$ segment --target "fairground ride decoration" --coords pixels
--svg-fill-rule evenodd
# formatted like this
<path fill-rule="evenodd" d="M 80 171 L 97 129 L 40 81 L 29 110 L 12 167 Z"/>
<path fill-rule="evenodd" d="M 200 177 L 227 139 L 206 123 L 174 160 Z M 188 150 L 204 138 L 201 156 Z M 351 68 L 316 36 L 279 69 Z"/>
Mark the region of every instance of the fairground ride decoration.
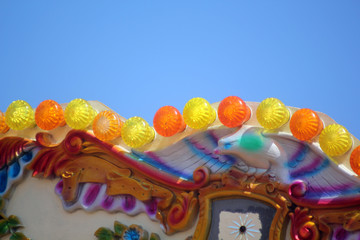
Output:
<path fill-rule="evenodd" d="M 52 100 L 44 100 L 35 110 L 24 100 L 17 100 L 10 104 L 5 113 L 0 112 L 0 237 L 7 239 L 102 239 L 106 240 L 117 239 L 131 240 L 148 239 L 218 239 L 229 240 L 331 239 L 335 240 L 360 239 L 360 142 L 343 127 L 324 114 L 312 110 L 285 106 L 281 101 L 275 98 L 267 98 L 260 103 L 246 102 L 235 96 L 230 96 L 217 103 L 211 104 L 203 98 L 193 98 L 186 103 L 182 112 L 171 106 L 164 106 L 154 114 L 153 127 L 140 117 L 124 118 L 99 102 L 76 99 L 67 104 L 59 104 Z"/>

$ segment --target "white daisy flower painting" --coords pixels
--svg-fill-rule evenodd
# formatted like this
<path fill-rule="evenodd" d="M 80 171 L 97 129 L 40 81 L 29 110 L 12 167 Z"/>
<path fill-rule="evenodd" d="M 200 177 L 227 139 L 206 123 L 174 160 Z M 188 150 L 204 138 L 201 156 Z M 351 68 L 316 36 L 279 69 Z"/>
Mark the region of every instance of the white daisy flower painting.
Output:
<path fill-rule="evenodd" d="M 219 233 L 218 240 L 257 240 L 261 239 L 261 234 L 260 229 L 261 231 L 262 225 L 258 213 L 237 213 L 225 211 L 220 212 L 219 225 Z"/>

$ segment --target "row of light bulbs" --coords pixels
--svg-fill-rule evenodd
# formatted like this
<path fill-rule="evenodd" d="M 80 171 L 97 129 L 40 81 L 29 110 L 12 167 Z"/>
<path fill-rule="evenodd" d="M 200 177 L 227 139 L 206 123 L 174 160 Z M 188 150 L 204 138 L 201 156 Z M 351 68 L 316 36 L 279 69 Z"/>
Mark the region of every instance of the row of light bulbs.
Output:
<path fill-rule="evenodd" d="M 111 141 L 121 136 L 125 143 L 130 147 L 137 148 L 151 142 L 155 136 L 155 131 L 166 138 L 181 132 L 188 126 L 194 129 L 205 129 L 214 122 L 217 115 L 220 122 L 227 127 L 239 127 L 251 118 L 251 111 L 248 105 L 240 98 L 236 96 L 229 96 L 221 101 L 217 110 L 206 100 L 202 98 L 193 98 L 186 103 L 182 115 L 175 107 L 169 106 L 161 107 L 155 114 L 152 128 L 142 117 L 133 117 L 123 122 L 118 114 L 110 110 L 106 110 L 99 113 L 85 99 L 74 99 L 63 109 L 60 104 L 52 100 L 46 100 L 40 103 L 35 111 L 28 103 L 22 100 L 15 101 L 10 104 L 5 115 L 0 111 L 0 133 L 4 133 L 10 129 L 21 130 L 37 126 L 44 130 L 50 130 L 66 124 L 73 129 L 88 129 L 91 124 L 96 137 L 104 141 Z M 256 110 L 256 118 L 260 125 L 266 129 L 273 130 L 280 128 L 288 122 L 292 135 L 302 141 L 311 141 L 319 135 L 319 145 L 328 156 L 339 156 L 345 154 L 352 146 L 353 142 L 350 134 L 344 127 L 338 124 L 332 124 L 325 127 L 322 120 L 315 111 L 306 108 L 297 110 L 290 117 L 290 111 L 278 98 L 267 98 L 260 103 Z M 353 152 L 351 159 L 356 159 L 355 168 L 360 170 L 360 148 L 358 147 Z"/>

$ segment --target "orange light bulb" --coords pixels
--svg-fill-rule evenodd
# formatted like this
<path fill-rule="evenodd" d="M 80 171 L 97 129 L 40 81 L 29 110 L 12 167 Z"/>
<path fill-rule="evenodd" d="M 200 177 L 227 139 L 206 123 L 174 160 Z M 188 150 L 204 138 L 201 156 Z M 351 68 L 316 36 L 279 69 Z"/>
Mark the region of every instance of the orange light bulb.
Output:
<path fill-rule="evenodd" d="M 320 134 L 320 133 L 323 128 L 323 123 L 322 121 L 316 112 L 310 109 L 305 108 L 299 110 L 295 112 L 291 118 L 290 123 L 290 129 L 293 135 L 293 136 L 302 141 L 307 141 L 311 140 L 315 137 Z"/>
<path fill-rule="evenodd" d="M 9 129 L 9 128 L 5 121 L 5 117 L 4 113 L 0 111 L 0 133 L 6 133 Z"/>
<path fill-rule="evenodd" d="M 56 101 L 50 100 L 46 100 L 42 102 L 41 102 L 36 109 L 35 114 L 35 121 L 36 123 L 41 129 L 46 130 L 51 130 L 56 128 L 64 123 L 64 112 L 60 104 L 59 105 Z"/>
<path fill-rule="evenodd" d="M 99 113 L 95 118 L 93 124 L 93 130 L 96 137 L 101 140 L 106 141 L 110 141 L 120 136 L 121 134 L 121 129 L 123 125 L 123 123 L 120 118 L 118 114 L 112 111 L 108 110 Z"/>
<path fill-rule="evenodd" d="M 157 133 L 163 136 L 168 137 L 172 136 L 184 130 L 186 126 L 184 122 L 183 118 L 179 110 L 174 107 L 170 106 L 164 106 L 159 109 L 155 114 L 153 121 L 153 125 Z"/>
<path fill-rule="evenodd" d="M 360 175 L 360 146 L 358 146 L 358 147 L 354 149 L 350 157 L 350 164 L 352 169 L 356 174 Z"/>
<path fill-rule="evenodd" d="M 219 105 L 218 110 L 218 117 L 221 123 L 226 126 L 231 128 L 234 127 L 238 127 L 245 123 L 247 121 L 248 121 L 251 115 L 251 111 L 250 109 L 244 101 L 240 98 L 236 96 L 229 96 L 222 100 Z"/>

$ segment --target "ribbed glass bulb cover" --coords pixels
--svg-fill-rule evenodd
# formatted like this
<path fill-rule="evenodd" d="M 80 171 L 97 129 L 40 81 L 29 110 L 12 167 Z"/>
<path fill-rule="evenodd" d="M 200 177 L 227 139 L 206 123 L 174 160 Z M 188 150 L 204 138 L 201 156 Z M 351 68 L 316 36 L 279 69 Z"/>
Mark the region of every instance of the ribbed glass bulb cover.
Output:
<path fill-rule="evenodd" d="M 153 121 L 153 126 L 157 133 L 165 137 L 169 137 L 174 135 L 179 132 L 183 131 L 186 126 L 182 116 L 178 109 L 172 106 L 163 106 L 155 113 Z"/>
<path fill-rule="evenodd" d="M 46 100 L 42 102 L 41 102 L 36 109 L 35 114 L 35 119 L 36 123 L 41 129 L 46 130 L 50 130 L 54 129 L 63 124 L 64 120 L 64 112 L 60 104 L 53 100 Z"/>
<path fill-rule="evenodd" d="M 23 100 L 16 100 L 9 105 L 5 114 L 5 120 L 7 125 L 12 129 L 17 130 L 21 130 L 35 126 L 34 111 L 30 104 Z"/>
<path fill-rule="evenodd" d="M 332 124 L 327 126 L 326 126 L 321 133 L 319 137 L 319 143 L 322 150 L 328 155 L 333 157 L 336 156 L 340 156 L 347 152 L 351 147 L 353 143 L 350 133 L 348 132 L 346 128 L 338 124 Z"/>
<path fill-rule="evenodd" d="M 4 113 L 0 111 L 0 134 L 6 133 L 9 129 L 9 128 L 5 121 L 5 115 Z"/>
<path fill-rule="evenodd" d="M 350 159 L 350 164 L 352 169 L 356 174 L 360 175 L 360 146 L 359 146 L 355 148 L 351 154 Z"/>
<path fill-rule="evenodd" d="M 126 145 L 127 145 L 133 148 L 137 148 L 149 143 L 154 139 L 155 135 L 154 129 L 151 127 L 149 125 L 143 118 L 139 117 L 132 117 L 125 121 L 124 125 L 122 126 L 121 133 L 122 138 Z"/>
<path fill-rule="evenodd" d="M 203 129 L 215 121 L 216 117 L 216 112 L 215 110 L 208 101 L 202 98 L 197 97 L 197 98 L 190 99 L 186 104 L 183 110 L 183 117 L 186 124 L 190 127 L 194 129 Z"/>
<path fill-rule="evenodd" d="M 97 113 L 96 111 L 86 100 L 78 98 L 80 99 L 75 99 L 70 102 L 67 106 L 65 110 L 65 120 L 68 126 L 69 126 L 74 129 L 85 129 L 92 123 Z"/>
<path fill-rule="evenodd" d="M 107 110 L 100 112 L 95 118 L 93 122 L 93 131 L 96 137 L 101 140 L 106 141 L 110 141 L 120 136 L 121 134 L 121 129 L 123 125 L 123 123 L 120 118 L 120 116 L 116 113 L 110 110 Z"/>
<path fill-rule="evenodd" d="M 279 128 L 288 122 L 290 115 L 289 111 L 286 107 L 279 99 L 275 98 L 267 98 L 262 101 L 259 105 L 257 109 L 256 114 L 257 119 L 261 126 L 265 128 L 266 129 L 270 129 L 270 130 Z"/>
<path fill-rule="evenodd" d="M 248 121 L 251 115 L 251 111 L 250 109 L 244 101 L 240 98 L 236 96 L 229 96 L 222 100 L 219 105 L 218 110 L 218 117 L 221 123 L 226 126 L 231 128 L 234 127 L 238 127 L 245 123 L 247 121 Z"/>
<path fill-rule="evenodd" d="M 318 136 L 323 128 L 323 123 L 322 121 L 316 112 L 310 109 L 304 108 L 305 109 L 300 109 L 295 112 L 292 116 L 290 122 L 290 129 L 293 135 L 293 136 L 302 141 L 309 141 L 313 139 L 314 137 Z"/>

